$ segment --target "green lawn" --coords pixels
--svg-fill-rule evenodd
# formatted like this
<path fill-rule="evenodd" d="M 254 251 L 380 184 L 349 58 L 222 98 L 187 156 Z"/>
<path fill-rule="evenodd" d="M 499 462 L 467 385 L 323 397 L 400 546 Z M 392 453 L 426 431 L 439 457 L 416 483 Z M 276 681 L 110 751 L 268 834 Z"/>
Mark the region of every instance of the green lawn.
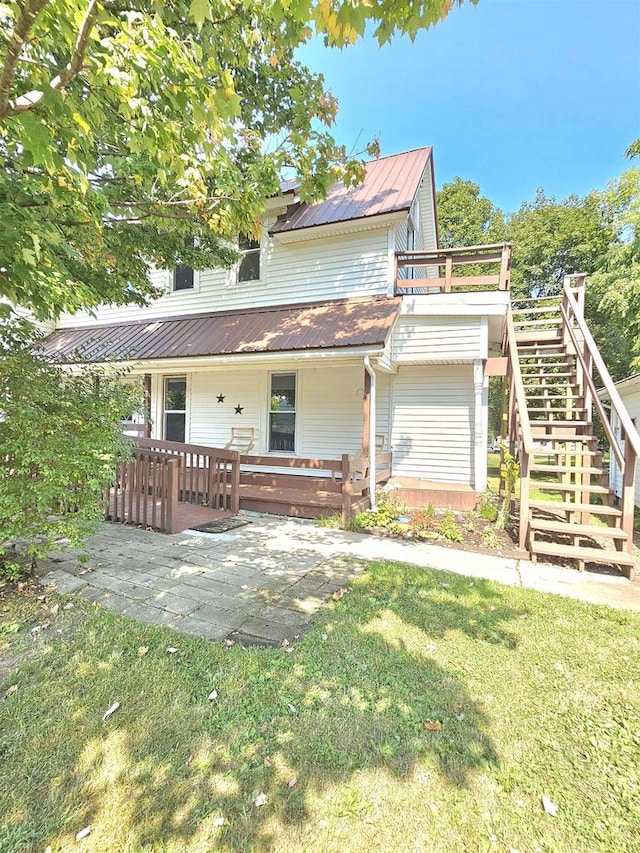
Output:
<path fill-rule="evenodd" d="M 431 851 L 638 851 L 640 819 L 640 617 L 491 583 L 384 562 L 374 564 L 345 597 L 333 603 L 294 650 L 227 647 L 139 624 L 83 603 L 46 615 L 51 605 L 9 596 L 0 601 L 0 697 L 17 684 L 0 706 L 0 851 L 70 851 Z M 543 811 L 543 794 L 559 806 L 556 818 Z M 122 705 L 106 723 L 102 713 L 117 700 Z M 90 824 L 93 832 L 76 845 L 75 834 Z"/>

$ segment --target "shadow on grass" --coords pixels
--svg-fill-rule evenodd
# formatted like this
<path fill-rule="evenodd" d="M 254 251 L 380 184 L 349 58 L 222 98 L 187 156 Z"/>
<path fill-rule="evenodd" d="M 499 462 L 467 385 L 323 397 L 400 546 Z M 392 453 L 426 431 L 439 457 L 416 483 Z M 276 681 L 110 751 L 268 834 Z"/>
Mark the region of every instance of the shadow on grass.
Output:
<path fill-rule="evenodd" d="M 354 591 L 332 606 L 290 654 L 286 649 L 229 648 L 132 622 L 87 606 L 87 619 L 71 643 L 53 642 L 48 653 L 13 676 L 21 688 L 0 706 L 0 746 L 4 780 L 0 806 L 6 825 L 0 829 L 0 851 L 66 847 L 85 825 L 94 827 L 84 849 L 193 849 L 268 850 L 284 826 L 296 833 L 309 818 L 311 802 L 318 792 L 347 784 L 355 772 L 382 770 L 402 782 L 419 766 L 440 777 L 442 784 L 465 788 L 476 772 L 498 761 L 487 720 L 467 688 L 464 660 L 445 659 L 438 650 L 438 640 L 456 631 L 463 646 L 480 642 L 515 648 L 508 624 L 518 616 L 487 583 L 428 572 L 381 562 L 354 585 Z M 122 706 L 106 724 L 100 716 L 116 700 Z M 355 800 L 341 804 L 348 811 L 367 807 Z M 266 796 L 265 806 L 254 805 L 259 794 Z M 168 645 L 179 646 L 179 653 L 167 655 Z M 206 701 L 213 688 L 218 698 Z"/>

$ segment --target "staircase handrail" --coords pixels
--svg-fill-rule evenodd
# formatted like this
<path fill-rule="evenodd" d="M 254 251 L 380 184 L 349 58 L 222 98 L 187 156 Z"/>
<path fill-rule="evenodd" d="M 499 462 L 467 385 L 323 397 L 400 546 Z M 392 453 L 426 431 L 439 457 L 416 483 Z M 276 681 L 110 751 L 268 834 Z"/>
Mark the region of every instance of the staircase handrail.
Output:
<path fill-rule="evenodd" d="M 528 454 L 532 454 L 535 450 L 532 435 L 519 359 L 512 310 L 510 304 L 507 308 L 506 327 L 507 348 L 513 377 L 515 393 L 521 428 L 523 449 Z"/>
<path fill-rule="evenodd" d="M 586 365 L 583 353 L 578 343 L 571 320 L 575 320 L 582 336 L 586 347 L 592 359 L 593 364 L 597 369 L 608 397 L 617 415 L 619 422 L 625 433 L 625 440 L 633 449 L 636 455 L 640 455 L 640 437 L 629 415 L 602 357 L 595 341 L 580 311 L 576 310 L 577 306 L 576 297 L 568 282 L 565 282 L 564 287 L 566 297 L 565 304 L 569 307 L 570 315 L 563 305 L 562 310 L 565 326 L 571 337 L 592 393 L 594 402 L 601 418 L 603 425 L 612 449 L 622 470 L 624 466 L 623 456 L 603 407 L 590 371 L 585 369 Z"/>

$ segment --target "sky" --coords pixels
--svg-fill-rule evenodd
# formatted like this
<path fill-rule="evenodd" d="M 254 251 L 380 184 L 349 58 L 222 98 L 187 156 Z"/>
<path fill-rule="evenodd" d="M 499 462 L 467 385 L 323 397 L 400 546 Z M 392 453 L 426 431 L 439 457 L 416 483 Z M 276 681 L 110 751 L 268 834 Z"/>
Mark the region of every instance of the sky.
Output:
<path fill-rule="evenodd" d="M 524 200 L 532 200 L 538 187 L 559 199 L 601 188 L 631 165 L 623 153 L 640 134 L 640 0 L 481 0 L 452 10 L 446 20 L 411 41 L 404 37 L 381 49 L 372 37 L 344 50 L 328 49 L 318 39 L 301 50 L 299 58 L 313 70 L 322 72 L 340 107 L 333 135 L 350 150 L 359 148 L 378 135 L 383 155 L 432 144 L 438 188 L 458 175 L 479 184 L 483 193 L 506 212 L 517 209 Z"/>

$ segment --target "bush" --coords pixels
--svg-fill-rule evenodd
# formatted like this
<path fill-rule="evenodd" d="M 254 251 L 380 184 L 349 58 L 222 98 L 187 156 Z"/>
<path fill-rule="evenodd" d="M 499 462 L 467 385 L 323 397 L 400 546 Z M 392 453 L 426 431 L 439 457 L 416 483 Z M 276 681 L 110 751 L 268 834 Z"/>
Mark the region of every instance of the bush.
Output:
<path fill-rule="evenodd" d="M 409 528 L 411 532 L 417 534 L 425 532 L 429 532 L 437 529 L 438 524 L 435 518 L 435 509 L 430 503 L 428 506 L 411 512 L 409 516 Z"/>
<path fill-rule="evenodd" d="M 450 508 L 445 513 L 440 523 L 440 532 L 447 540 L 455 542 L 461 542 L 463 538 L 462 534 L 458 525 L 454 514 Z"/>
<path fill-rule="evenodd" d="M 136 385 L 123 383 L 121 373 L 89 369 L 76 374 L 49 363 L 39 350 L 39 335 L 25 321 L 2 320 L 0 326 L 0 448 L 0 563 L 7 563 L 4 576 L 15 576 L 16 562 L 8 563 L 7 556 L 17 541 L 32 560 L 45 554 L 63 539 L 76 548 L 96 529 L 104 514 L 103 497 L 105 487 L 114 481 L 116 463 L 128 456 L 131 447 L 119 428 L 119 420 L 132 411 L 141 410 L 141 389 Z"/>
<path fill-rule="evenodd" d="M 494 522 L 497 518 L 498 514 L 498 510 L 491 496 L 487 494 L 482 495 L 478 504 L 478 511 L 481 518 L 487 521 Z"/>
<path fill-rule="evenodd" d="M 392 489 L 380 489 L 376 494 L 376 510 L 370 510 L 357 514 L 352 521 L 357 526 L 356 529 L 380 528 L 389 528 L 393 523 L 397 521 L 398 516 L 406 515 L 407 509 L 406 504 L 398 499 L 396 492 Z"/>

